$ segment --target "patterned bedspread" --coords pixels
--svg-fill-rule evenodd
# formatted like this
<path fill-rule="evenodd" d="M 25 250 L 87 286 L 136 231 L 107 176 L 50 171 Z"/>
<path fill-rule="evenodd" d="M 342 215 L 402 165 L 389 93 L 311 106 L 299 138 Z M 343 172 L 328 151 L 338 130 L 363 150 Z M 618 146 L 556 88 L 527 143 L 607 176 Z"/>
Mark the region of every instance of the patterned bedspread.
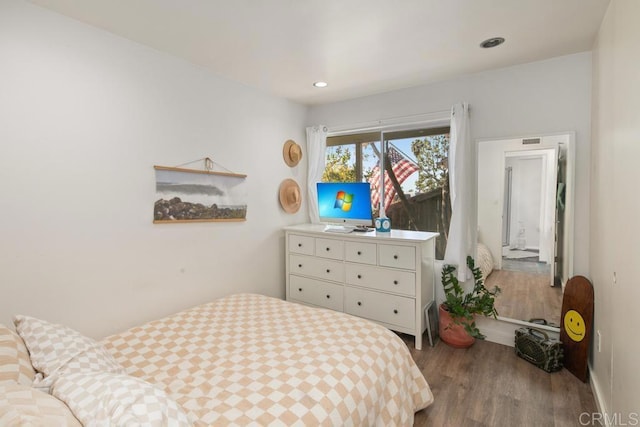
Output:
<path fill-rule="evenodd" d="M 332 426 L 353 425 L 412 425 L 414 413 L 432 403 L 433 397 L 429 387 L 402 340 L 384 327 L 341 313 L 309 307 L 255 294 L 236 294 L 190 309 L 107 338 L 102 343 L 125 368 L 127 373 L 159 386 L 181 405 L 195 425 L 286 425 Z"/>

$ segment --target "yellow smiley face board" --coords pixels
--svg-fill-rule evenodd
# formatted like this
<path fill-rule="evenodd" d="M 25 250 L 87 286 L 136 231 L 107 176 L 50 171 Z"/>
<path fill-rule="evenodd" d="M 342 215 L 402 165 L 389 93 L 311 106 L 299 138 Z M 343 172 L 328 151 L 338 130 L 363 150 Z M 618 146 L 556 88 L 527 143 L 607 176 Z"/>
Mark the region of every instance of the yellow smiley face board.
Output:
<path fill-rule="evenodd" d="M 563 345 L 564 355 L 563 366 L 582 381 L 586 383 L 588 376 L 588 357 L 591 340 L 594 302 L 594 293 L 592 284 L 588 279 L 582 276 L 575 276 L 568 281 L 565 287 L 563 298 L 561 318 L 560 340 Z"/>
<path fill-rule="evenodd" d="M 563 320 L 563 325 L 568 337 L 575 342 L 579 342 L 583 340 L 586 332 L 584 320 L 581 314 L 575 310 L 568 310 L 565 314 Z"/>

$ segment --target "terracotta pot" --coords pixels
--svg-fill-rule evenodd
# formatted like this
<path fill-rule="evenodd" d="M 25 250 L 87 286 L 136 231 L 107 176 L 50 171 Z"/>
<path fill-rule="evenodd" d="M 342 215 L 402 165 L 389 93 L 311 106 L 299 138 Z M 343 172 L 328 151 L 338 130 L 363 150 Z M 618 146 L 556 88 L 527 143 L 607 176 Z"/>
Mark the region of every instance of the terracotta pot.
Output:
<path fill-rule="evenodd" d="M 442 341 L 451 346 L 457 348 L 467 348 L 474 344 L 475 338 L 469 335 L 462 325 L 454 323 L 448 311 L 445 310 L 442 304 L 439 307 L 439 334 Z"/>

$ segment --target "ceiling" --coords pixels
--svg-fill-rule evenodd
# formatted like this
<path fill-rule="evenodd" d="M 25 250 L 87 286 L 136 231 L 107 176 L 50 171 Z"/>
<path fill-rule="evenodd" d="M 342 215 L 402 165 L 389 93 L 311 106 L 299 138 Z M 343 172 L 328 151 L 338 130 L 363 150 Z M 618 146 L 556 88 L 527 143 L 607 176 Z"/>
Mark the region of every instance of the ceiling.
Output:
<path fill-rule="evenodd" d="M 29 0 L 36 4 L 196 64 L 219 76 L 254 87 L 267 93 L 309 105 L 333 102 L 434 82 L 465 74 L 590 50 L 610 0 Z M 492 49 L 480 49 L 480 41 L 497 36 L 505 37 L 506 43 Z M 328 82 L 329 86 L 323 89 L 313 88 L 312 83 L 320 80 Z"/>

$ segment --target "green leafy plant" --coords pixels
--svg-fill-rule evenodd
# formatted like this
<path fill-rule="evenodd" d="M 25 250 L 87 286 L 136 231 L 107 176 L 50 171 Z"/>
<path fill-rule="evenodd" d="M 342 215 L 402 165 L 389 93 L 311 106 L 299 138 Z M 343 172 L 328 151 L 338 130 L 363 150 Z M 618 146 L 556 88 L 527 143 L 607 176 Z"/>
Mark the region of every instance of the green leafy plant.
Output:
<path fill-rule="evenodd" d="M 500 293 L 501 289 L 496 286 L 491 290 L 487 289 L 484 284 L 482 273 L 475 263 L 472 257 L 468 255 L 467 260 L 467 265 L 474 277 L 474 286 L 471 292 L 466 293 L 455 275 L 456 267 L 448 264 L 444 265 L 442 271 L 442 282 L 445 292 L 446 300 L 443 304 L 445 310 L 450 314 L 452 319 L 455 324 L 462 325 L 469 335 L 475 338 L 484 339 L 485 337 L 479 330 L 475 322 L 474 315 L 479 314 L 492 317 L 497 318 L 498 313 L 494 305 L 495 297 Z"/>

